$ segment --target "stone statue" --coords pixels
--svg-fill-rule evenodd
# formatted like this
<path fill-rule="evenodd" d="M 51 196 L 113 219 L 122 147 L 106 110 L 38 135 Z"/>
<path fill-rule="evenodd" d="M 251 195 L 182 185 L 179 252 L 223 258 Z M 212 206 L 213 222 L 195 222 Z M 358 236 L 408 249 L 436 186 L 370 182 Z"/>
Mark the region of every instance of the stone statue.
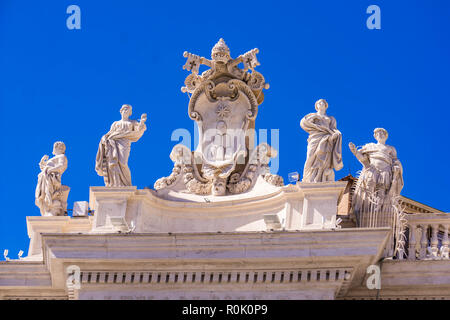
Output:
<path fill-rule="evenodd" d="M 201 195 L 223 196 L 229 194 L 237 194 L 249 191 L 254 185 L 260 175 L 269 183 L 279 186 L 283 184 L 282 178 L 270 173 L 268 163 L 276 155 L 276 151 L 265 143 L 255 146 L 254 135 L 255 122 L 259 106 L 264 100 L 263 89 L 269 88 L 262 74 L 255 70 L 259 63 L 256 57 L 259 49 L 253 49 L 235 58 L 231 57 L 229 48 L 221 38 L 212 49 L 210 59 L 186 52 L 183 53 L 187 60 L 183 68 L 191 72 L 185 79 L 185 86 L 181 88 L 182 92 L 191 93 L 188 108 L 188 116 L 196 122 L 199 134 L 199 142 L 195 152 L 178 145 L 174 147 L 174 168 L 170 176 L 158 179 L 154 184 L 155 190 L 161 190 L 161 194 L 169 190 Z M 210 67 L 199 76 L 199 65 Z M 185 158 L 190 152 L 192 157 Z M 244 64 L 242 69 L 237 65 Z M 181 152 L 184 156 L 176 156 Z"/>
<path fill-rule="evenodd" d="M 124 104 L 120 110 L 122 118 L 112 124 L 110 131 L 101 138 L 97 152 L 95 169 L 98 175 L 103 176 L 106 187 L 119 187 L 132 185 L 131 177 L 131 173 L 128 166 L 128 158 L 129 158 L 131 142 L 136 142 L 141 138 L 146 129 L 145 123 L 147 119 L 147 114 L 142 114 L 140 121 L 130 120 L 129 118 L 132 113 L 132 109 L 131 105 Z"/>
<path fill-rule="evenodd" d="M 376 128 L 374 131 L 374 137 L 378 143 L 368 143 L 358 150 L 352 142 L 348 143 L 351 151 L 362 164 L 363 168 L 356 184 L 352 200 L 352 205 L 357 219 L 361 213 L 378 212 L 390 212 L 393 204 L 392 200 L 399 196 L 404 184 L 402 175 L 403 171 L 402 166 L 397 157 L 397 153 L 395 148 L 385 144 L 388 137 L 388 132 L 382 128 Z"/>
<path fill-rule="evenodd" d="M 339 170 L 343 168 L 342 155 L 342 134 L 336 127 L 336 121 L 334 117 L 325 115 L 328 105 L 325 99 L 321 99 L 315 102 L 316 113 L 311 113 L 307 115 L 301 120 L 300 125 L 302 129 L 309 133 L 307 152 L 307 158 L 304 167 L 302 182 L 321 182 L 334 181 L 334 170 Z"/>
<path fill-rule="evenodd" d="M 64 143 L 60 141 L 54 143 L 53 152 L 54 157 L 50 159 L 47 155 L 43 156 L 39 164 L 41 171 L 38 176 L 38 180 L 35 193 L 35 204 L 39 207 L 42 216 L 56 216 L 65 214 L 67 207 L 67 200 L 70 188 L 61 184 L 61 178 L 66 169 L 67 169 L 68 163 L 65 153 L 66 148 Z"/>

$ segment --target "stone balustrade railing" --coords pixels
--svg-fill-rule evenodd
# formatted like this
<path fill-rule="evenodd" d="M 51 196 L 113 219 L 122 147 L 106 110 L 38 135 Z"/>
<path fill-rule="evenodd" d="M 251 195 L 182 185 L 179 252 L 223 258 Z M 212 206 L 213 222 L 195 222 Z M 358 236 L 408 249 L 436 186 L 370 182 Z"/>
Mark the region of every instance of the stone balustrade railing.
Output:
<path fill-rule="evenodd" d="M 421 213 L 417 214 L 408 214 L 406 217 L 409 231 L 407 249 L 407 260 L 432 260 L 449 259 L 449 242 L 450 214 L 448 213 Z"/>

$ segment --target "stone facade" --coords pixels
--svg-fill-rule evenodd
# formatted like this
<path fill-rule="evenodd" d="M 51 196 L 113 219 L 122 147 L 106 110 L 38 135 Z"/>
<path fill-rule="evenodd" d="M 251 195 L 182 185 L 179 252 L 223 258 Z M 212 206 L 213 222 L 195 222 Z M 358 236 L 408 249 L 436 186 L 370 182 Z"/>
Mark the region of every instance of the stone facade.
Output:
<path fill-rule="evenodd" d="M 450 261 L 442 248 L 448 247 L 449 215 L 444 213 L 413 213 L 408 215 L 410 230 L 415 230 L 413 238 L 409 237 L 408 256 L 401 259 L 386 258 L 386 248 L 392 233 L 390 228 L 362 228 L 319 225 L 324 219 L 315 211 L 331 213 L 336 224 L 337 203 L 343 199 L 343 191 L 347 182 L 318 184 L 299 184 L 276 188 L 264 196 L 251 194 L 249 199 L 234 200 L 216 197 L 222 201 L 198 204 L 161 199 L 150 190 L 139 190 L 133 187 L 121 188 L 92 187 L 90 203 L 95 210 L 94 215 L 82 217 L 27 217 L 30 246 L 27 258 L 0 262 L 0 299 L 9 299 L 377 299 L 450 299 Z M 381 290 L 369 290 L 366 285 L 368 277 L 367 267 L 381 262 Z M 279 207 L 279 217 L 292 217 L 279 220 L 278 228 L 273 229 L 273 218 L 264 211 L 274 212 Z M 332 190 L 336 190 L 329 206 L 324 206 Z M 227 211 L 231 203 L 235 210 Z M 422 230 L 431 231 L 423 236 Z M 447 240 L 441 232 L 447 232 Z"/>
<path fill-rule="evenodd" d="M 62 151 L 55 154 L 62 162 L 55 180 L 45 157 L 42 161 L 36 197 L 43 216 L 27 216 L 29 242 L 28 257 L 0 262 L 0 299 L 297 299 L 450 299 L 450 275 L 449 242 L 450 215 L 399 195 L 403 183 L 401 167 L 392 147 L 384 145 L 386 136 L 375 135 L 380 144 L 359 151 L 352 143 L 351 148 L 363 165 L 366 175 L 360 180 L 355 197 L 355 179 L 351 176 L 334 182 L 334 171 L 342 168 L 342 133 L 336 129 L 336 120 L 325 113 L 327 102 L 321 98 L 316 104 L 317 114 L 308 114 L 300 123 L 309 134 L 303 181 L 285 185 L 283 179 L 269 170 L 269 162 L 278 152 L 265 143 L 256 146 L 249 133 L 254 128 L 259 105 L 264 101 L 263 89 L 270 89 L 264 78 L 256 69 L 258 49 L 253 49 L 233 59 L 223 38 L 212 49 L 211 60 L 186 52 L 185 69 L 190 72 L 181 91 L 191 94 L 187 115 L 199 126 L 199 147 L 193 151 L 181 145 L 175 145 L 169 157 L 175 164 L 171 174 L 156 181 L 153 188 L 140 189 L 132 185 L 128 159 L 131 143 L 140 139 L 146 129 L 147 115 L 142 115 L 140 121 L 129 120 L 132 106 L 124 105 L 121 110 L 122 117 L 100 141 L 96 162 L 96 171 L 105 181 L 105 187 L 91 186 L 89 196 L 89 215 L 87 202 L 79 203 L 79 211 L 71 217 L 64 215 L 62 193 L 44 203 L 44 194 L 53 195 L 54 186 L 61 188 L 60 179 L 68 164 Z M 355 198 L 361 199 L 361 182 L 384 186 L 385 196 L 369 200 L 395 199 L 395 206 L 380 201 L 386 209 L 370 212 L 370 224 L 362 226 L 355 218 Z M 211 68 L 198 75 L 200 63 Z M 359 206 L 358 213 L 366 214 L 364 206 Z"/>

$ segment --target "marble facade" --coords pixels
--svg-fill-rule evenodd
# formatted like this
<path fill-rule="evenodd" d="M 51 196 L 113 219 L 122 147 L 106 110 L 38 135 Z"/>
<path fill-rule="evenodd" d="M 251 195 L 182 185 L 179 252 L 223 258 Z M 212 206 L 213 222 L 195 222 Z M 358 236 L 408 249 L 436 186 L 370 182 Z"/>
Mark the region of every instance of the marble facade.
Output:
<path fill-rule="evenodd" d="M 211 51 L 211 60 L 185 51 L 187 76 L 182 92 L 191 94 L 187 114 L 199 128 L 199 143 L 196 151 L 179 144 L 173 147 L 170 158 L 174 164 L 172 174 L 157 180 L 152 188 L 139 189 L 132 185 L 128 159 L 132 142 L 137 142 L 146 130 L 146 114 L 138 121 L 130 120 L 132 106 L 122 105 L 121 120 L 114 123 L 99 143 L 95 171 L 104 178 L 105 186 L 90 186 L 89 191 L 89 215 L 65 216 L 65 207 L 54 213 L 27 217 L 29 244 L 28 256 L 18 260 L 0 261 L 0 299 L 296 299 L 450 299 L 449 215 L 400 196 L 403 181 L 395 149 L 384 145 L 384 137 L 379 129 L 374 136 L 382 142 L 375 147 L 358 150 L 351 144 L 351 150 L 369 172 L 389 147 L 391 167 L 382 167 L 390 172 L 389 190 L 394 186 L 398 203 L 407 204 L 416 211 L 402 211 L 401 229 L 396 224 L 360 226 L 354 220 L 360 192 L 353 188 L 355 177 L 335 181 L 334 170 L 342 169 L 342 134 L 337 128 L 336 119 L 326 114 L 328 103 L 323 99 L 316 101 L 316 112 L 305 116 L 299 125 L 309 134 L 303 181 L 285 185 L 283 179 L 269 170 L 270 161 L 276 156 L 277 150 L 265 143 L 256 146 L 248 132 L 254 128 L 259 106 L 269 85 L 257 70 L 259 49 L 253 49 L 233 59 L 224 40 L 220 39 Z M 367 286 L 369 266 L 378 265 L 383 262 L 381 291 L 372 290 Z M 38 187 L 48 178 L 50 160 L 42 159 Z M 35 198 L 41 210 L 43 188 L 39 187 Z M 400 250 L 392 250 L 392 243 L 406 238 Z M 57 181 L 68 166 L 63 161 Z M 199 75 L 200 64 L 210 68 Z M 56 158 L 64 161 L 63 152 L 57 152 Z"/>

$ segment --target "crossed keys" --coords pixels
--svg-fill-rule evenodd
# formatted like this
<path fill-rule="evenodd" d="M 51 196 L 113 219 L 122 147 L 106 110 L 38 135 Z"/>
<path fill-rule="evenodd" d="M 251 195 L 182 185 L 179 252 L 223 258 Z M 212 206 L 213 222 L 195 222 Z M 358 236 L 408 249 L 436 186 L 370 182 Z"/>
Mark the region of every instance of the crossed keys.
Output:
<path fill-rule="evenodd" d="M 256 48 L 247 52 L 240 56 L 235 61 L 244 63 L 244 71 L 251 70 L 253 71 L 255 67 L 260 65 L 259 61 L 257 60 L 256 55 L 260 51 Z M 197 55 L 193 54 L 186 51 L 182 55 L 188 59 L 182 69 L 184 69 L 191 72 L 196 75 L 198 75 L 200 66 L 205 59 Z"/>
<path fill-rule="evenodd" d="M 256 57 L 256 54 L 259 53 L 259 49 L 255 48 L 241 55 L 242 59 L 242 61 L 244 64 L 244 71 L 246 71 L 249 69 L 253 70 L 255 67 L 260 65 L 260 64 Z"/>
<path fill-rule="evenodd" d="M 200 65 L 201 63 L 201 57 L 197 55 L 189 53 L 190 52 L 185 51 L 182 55 L 188 59 L 183 67 L 183 69 L 185 69 L 188 71 L 190 71 L 196 75 L 198 74 Z"/>

